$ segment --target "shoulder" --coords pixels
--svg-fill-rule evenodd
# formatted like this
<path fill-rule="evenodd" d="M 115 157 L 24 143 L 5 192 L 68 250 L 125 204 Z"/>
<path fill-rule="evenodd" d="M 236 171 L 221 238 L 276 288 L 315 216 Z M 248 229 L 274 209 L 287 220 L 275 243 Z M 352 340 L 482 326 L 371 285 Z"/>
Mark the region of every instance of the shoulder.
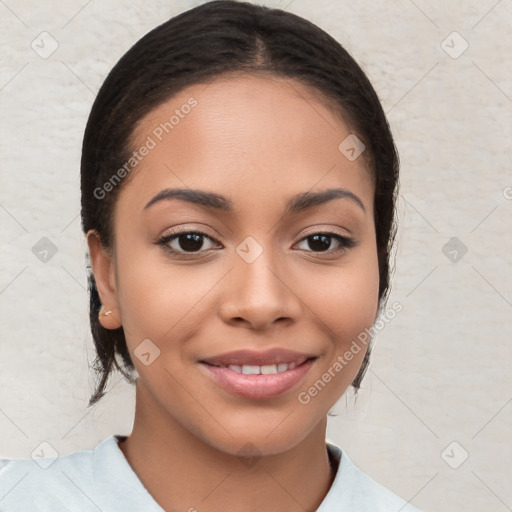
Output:
<path fill-rule="evenodd" d="M 345 452 L 333 443 L 328 442 L 327 447 L 331 456 L 338 464 L 338 469 L 332 486 L 317 512 L 334 512 L 338 510 L 356 510 L 360 512 L 421 512 L 421 511 L 373 479 L 357 467 Z"/>
<path fill-rule="evenodd" d="M 133 471 L 118 445 L 119 439 L 124 436 L 112 435 L 102 441 L 93 449 L 77 451 L 68 455 L 53 458 L 46 456 L 47 450 L 34 454 L 34 458 L 16 459 L 5 459 L 0 462 L 0 512 L 67 512 L 71 511 L 90 512 L 113 510 L 122 510 L 126 512 L 163 512 L 162 508 L 156 503 Z"/>
<path fill-rule="evenodd" d="M 51 456 L 43 450 L 39 454 L 35 453 L 33 458 L 0 459 L 0 511 L 17 511 L 68 510 L 67 505 L 72 504 L 76 510 L 98 510 L 93 502 L 94 484 L 94 474 L 93 463 L 98 447 L 108 445 L 115 441 L 112 436 L 100 443 L 96 449 L 82 450 L 63 456 Z"/>

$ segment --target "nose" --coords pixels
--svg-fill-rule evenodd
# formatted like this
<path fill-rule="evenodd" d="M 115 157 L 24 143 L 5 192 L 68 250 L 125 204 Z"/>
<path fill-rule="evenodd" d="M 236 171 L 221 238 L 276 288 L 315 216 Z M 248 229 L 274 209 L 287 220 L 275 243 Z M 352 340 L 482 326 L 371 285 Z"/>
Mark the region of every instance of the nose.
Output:
<path fill-rule="evenodd" d="M 224 322 L 234 326 L 241 326 L 255 330 L 265 330 L 271 328 L 276 322 L 292 324 L 297 321 L 303 311 L 302 303 L 295 290 L 297 286 L 291 274 L 290 270 L 286 271 L 286 263 L 282 260 L 279 265 L 270 250 L 264 250 L 256 260 L 249 263 L 235 253 L 233 257 L 233 267 L 224 280 L 219 313 Z"/>

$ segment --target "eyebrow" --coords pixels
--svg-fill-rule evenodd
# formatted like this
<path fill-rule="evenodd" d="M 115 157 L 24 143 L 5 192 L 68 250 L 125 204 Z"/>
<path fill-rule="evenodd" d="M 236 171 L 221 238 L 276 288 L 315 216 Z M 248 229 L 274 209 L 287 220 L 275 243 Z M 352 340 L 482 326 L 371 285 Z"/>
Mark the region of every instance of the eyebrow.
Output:
<path fill-rule="evenodd" d="M 143 212 L 158 202 L 176 199 L 195 204 L 205 208 L 218 210 L 232 213 L 234 210 L 232 201 L 224 196 L 216 193 L 204 191 L 196 189 L 165 189 L 161 191 L 148 202 L 143 209 Z M 286 205 L 285 216 L 310 209 L 314 207 L 336 199 L 348 199 L 357 205 L 366 213 L 365 206 L 359 197 L 347 189 L 333 188 L 318 192 L 313 192 L 309 191 L 297 194 L 290 199 Z"/>

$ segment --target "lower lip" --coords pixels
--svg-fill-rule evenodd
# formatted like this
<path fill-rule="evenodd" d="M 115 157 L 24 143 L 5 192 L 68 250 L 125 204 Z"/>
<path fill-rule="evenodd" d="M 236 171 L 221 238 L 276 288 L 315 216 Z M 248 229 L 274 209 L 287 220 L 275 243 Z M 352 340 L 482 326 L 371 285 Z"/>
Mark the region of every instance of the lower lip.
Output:
<path fill-rule="evenodd" d="M 221 387 L 230 393 L 248 398 L 257 399 L 264 399 L 276 397 L 288 391 L 299 383 L 305 376 L 313 364 L 314 360 L 309 360 L 290 370 L 274 374 L 270 374 L 248 375 L 236 372 L 228 368 L 209 365 L 205 363 L 200 363 L 200 366 L 204 368 L 212 379 Z"/>

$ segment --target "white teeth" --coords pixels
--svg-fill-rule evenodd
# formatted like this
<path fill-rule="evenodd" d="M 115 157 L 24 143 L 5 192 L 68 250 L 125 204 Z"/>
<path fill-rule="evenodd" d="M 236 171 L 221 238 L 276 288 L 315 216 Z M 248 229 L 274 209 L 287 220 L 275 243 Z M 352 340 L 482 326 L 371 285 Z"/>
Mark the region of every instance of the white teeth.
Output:
<path fill-rule="evenodd" d="M 283 363 L 275 364 L 259 366 L 255 365 L 228 365 L 228 369 L 240 373 L 248 375 L 269 374 L 273 374 L 280 373 L 285 371 L 290 370 L 296 367 L 296 362 L 288 363 Z"/>
<path fill-rule="evenodd" d="M 260 373 L 263 374 L 276 374 L 278 370 L 277 371 L 277 367 L 274 363 L 273 365 L 269 365 L 261 366 L 261 370 Z"/>
<path fill-rule="evenodd" d="M 251 375 L 255 375 L 260 374 L 260 366 L 244 365 L 242 367 L 242 373 L 244 374 Z"/>

